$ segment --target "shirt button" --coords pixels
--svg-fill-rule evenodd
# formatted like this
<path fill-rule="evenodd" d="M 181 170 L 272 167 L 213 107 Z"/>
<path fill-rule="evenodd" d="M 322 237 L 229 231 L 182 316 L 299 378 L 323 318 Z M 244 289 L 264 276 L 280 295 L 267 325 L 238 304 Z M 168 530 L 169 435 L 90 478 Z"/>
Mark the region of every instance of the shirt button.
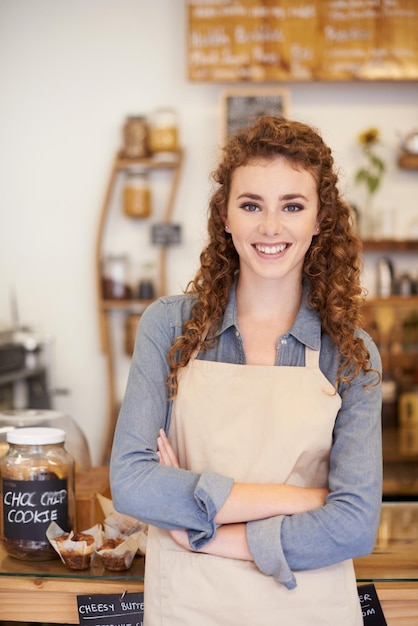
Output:
<path fill-rule="evenodd" d="M 238 338 L 240 335 L 239 331 L 237 329 L 235 332 L 236 337 Z"/>
<path fill-rule="evenodd" d="M 281 343 L 282 345 L 286 345 L 287 343 L 287 339 L 283 338 L 282 340 L 281 338 Z"/>

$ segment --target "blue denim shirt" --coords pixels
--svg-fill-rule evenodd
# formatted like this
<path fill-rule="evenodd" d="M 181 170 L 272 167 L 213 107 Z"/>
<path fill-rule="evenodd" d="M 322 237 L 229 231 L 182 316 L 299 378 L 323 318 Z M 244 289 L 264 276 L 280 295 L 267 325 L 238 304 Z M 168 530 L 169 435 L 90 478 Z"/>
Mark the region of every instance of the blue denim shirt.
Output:
<path fill-rule="evenodd" d="M 183 324 L 190 316 L 195 297 L 188 294 L 161 298 L 146 309 L 140 321 L 125 395 L 116 427 L 110 467 L 112 496 L 115 508 L 121 512 L 166 529 L 188 529 L 191 546 L 197 550 L 213 538 L 216 532 L 214 517 L 232 489 L 233 478 L 206 469 L 200 475 L 188 470 L 166 467 L 160 464 L 156 451 L 158 431 L 162 427 L 168 429 L 171 403 L 167 402 L 165 381 L 169 373 L 167 353 L 175 337 L 181 334 Z M 290 588 L 296 585 L 293 571 L 314 569 L 370 553 L 373 548 L 380 515 L 382 484 L 381 420 L 381 385 L 363 387 L 377 382 L 377 373 L 369 372 L 358 375 L 351 385 L 340 384 L 338 391 L 342 398 L 342 404 L 335 423 L 330 461 L 329 484 L 330 493 L 324 506 L 306 513 L 275 517 L 247 523 L 247 539 L 255 562 L 260 570 Z M 305 345 L 320 351 L 320 369 L 331 383 L 335 383 L 339 357 L 338 349 L 328 336 L 322 332 L 318 314 L 306 303 L 306 289 L 303 302 L 291 330 L 278 339 L 276 366 L 305 366 Z M 215 346 L 197 358 L 230 363 L 245 364 L 245 352 L 237 320 L 235 289 L 232 289 Z M 376 346 L 364 331 L 358 330 L 369 351 L 372 366 L 380 371 L 381 361 Z"/>

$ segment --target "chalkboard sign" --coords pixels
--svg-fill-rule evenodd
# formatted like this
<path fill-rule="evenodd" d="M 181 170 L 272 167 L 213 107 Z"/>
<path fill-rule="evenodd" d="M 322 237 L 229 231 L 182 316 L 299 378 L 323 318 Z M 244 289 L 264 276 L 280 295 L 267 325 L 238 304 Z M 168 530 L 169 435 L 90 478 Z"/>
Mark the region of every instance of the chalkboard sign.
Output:
<path fill-rule="evenodd" d="M 188 34 L 187 51 L 189 79 L 193 81 L 222 82 L 247 82 L 333 80 L 418 80 L 418 0 L 377 0 L 363 3 L 356 0 L 302 0 L 296 3 L 292 0 L 188 0 Z"/>
<path fill-rule="evenodd" d="M 152 244 L 164 246 L 176 245 L 181 243 L 181 224 L 163 223 L 152 224 L 151 233 L 151 238 Z"/>
<path fill-rule="evenodd" d="M 364 626 L 387 626 L 387 623 L 373 582 L 368 584 L 358 585 L 358 592 L 362 613 Z"/>
<path fill-rule="evenodd" d="M 144 592 L 132 593 L 123 593 L 121 594 L 111 594 L 87 595 L 77 596 L 79 620 L 80 626 L 96 626 L 98 623 L 101 626 L 143 626 L 144 600 Z"/>
<path fill-rule="evenodd" d="M 285 89 L 280 89 L 259 89 L 231 90 L 221 93 L 222 103 L 222 143 L 232 134 L 244 127 L 255 122 L 259 116 L 266 114 L 287 116 L 290 96 L 289 91 Z"/>

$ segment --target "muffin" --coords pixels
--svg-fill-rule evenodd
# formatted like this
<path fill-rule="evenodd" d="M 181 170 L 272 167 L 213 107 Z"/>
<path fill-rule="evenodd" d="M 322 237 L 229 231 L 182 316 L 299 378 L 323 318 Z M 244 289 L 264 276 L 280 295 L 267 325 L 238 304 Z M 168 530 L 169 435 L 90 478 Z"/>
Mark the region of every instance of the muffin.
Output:
<path fill-rule="evenodd" d="M 90 566 L 92 557 L 95 547 L 95 540 L 94 536 L 86 533 L 76 533 L 71 536 L 71 533 L 56 537 L 55 539 L 60 557 L 64 563 L 69 569 L 76 570 L 82 570 L 86 569 Z"/>
<path fill-rule="evenodd" d="M 112 571 L 120 571 L 129 569 L 138 549 L 139 534 L 138 533 L 125 538 L 106 538 L 96 553 L 101 560 L 105 568 Z"/>
<path fill-rule="evenodd" d="M 103 535 L 103 531 L 100 525 L 96 525 L 89 529 L 76 533 L 72 531 L 68 533 L 64 531 L 53 521 L 49 526 L 46 534 L 49 541 L 60 557 L 62 561 L 69 569 L 76 570 L 87 569 L 90 565 L 96 547 L 102 543 Z"/>

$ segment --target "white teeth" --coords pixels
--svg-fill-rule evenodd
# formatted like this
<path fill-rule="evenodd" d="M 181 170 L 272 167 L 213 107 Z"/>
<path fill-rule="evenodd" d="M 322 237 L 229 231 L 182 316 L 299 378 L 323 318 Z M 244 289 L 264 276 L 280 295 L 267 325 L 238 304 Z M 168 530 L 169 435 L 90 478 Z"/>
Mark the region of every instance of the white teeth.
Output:
<path fill-rule="evenodd" d="M 276 254 L 282 251 L 286 248 L 286 244 L 276 245 L 278 246 L 272 246 L 258 245 L 256 244 L 255 246 L 258 251 L 263 253 L 266 254 Z"/>

